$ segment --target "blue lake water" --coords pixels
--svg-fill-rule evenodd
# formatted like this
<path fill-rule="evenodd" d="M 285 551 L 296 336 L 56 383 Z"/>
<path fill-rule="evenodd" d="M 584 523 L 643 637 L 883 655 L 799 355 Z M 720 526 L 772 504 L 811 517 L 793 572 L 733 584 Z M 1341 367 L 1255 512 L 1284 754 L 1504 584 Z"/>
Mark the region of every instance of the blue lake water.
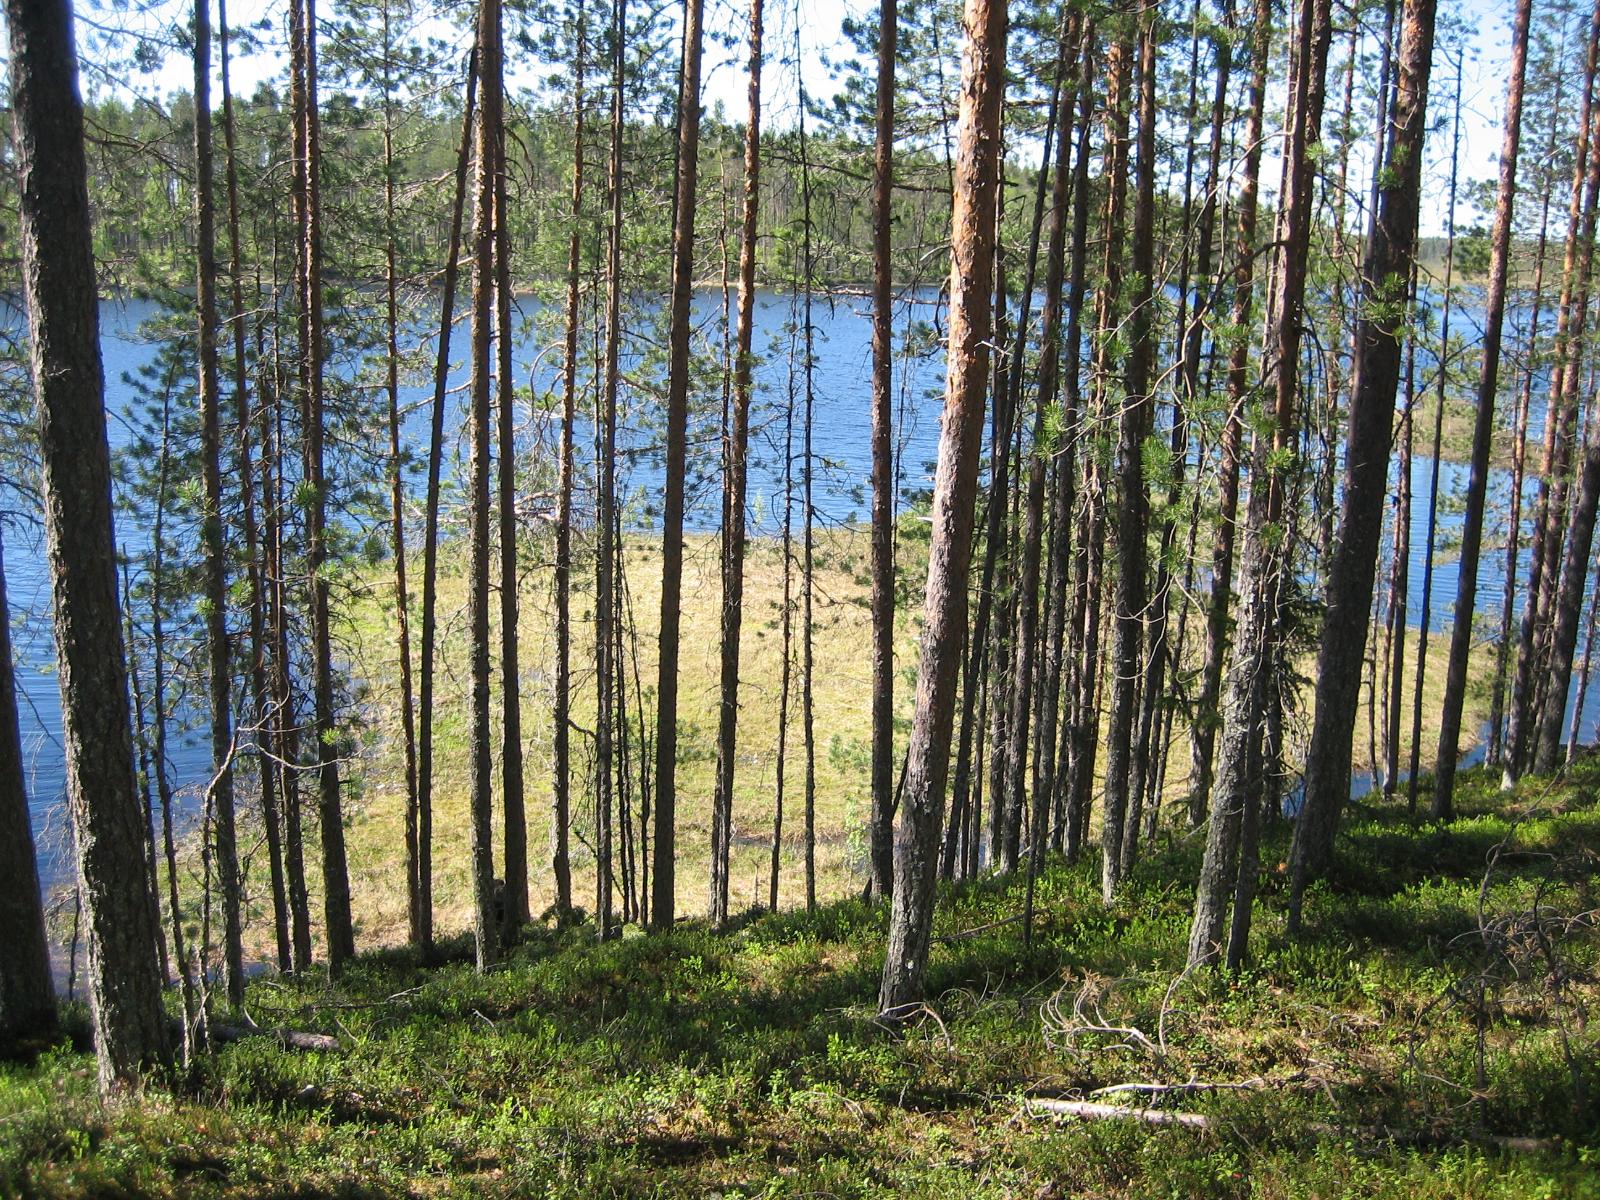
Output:
<path fill-rule="evenodd" d="M 813 446 L 817 467 L 814 508 L 817 523 L 836 524 L 865 519 L 870 510 L 870 301 L 863 296 L 814 298 L 815 353 Z M 70 877 L 71 854 L 64 818 L 59 699 L 53 668 L 48 579 L 39 536 L 23 526 L 7 535 L 5 563 L 14 618 L 24 747 L 43 885 L 50 890 Z M 757 399 L 752 421 L 749 524 L 756 532 L 775 533 L 783 522 L 785 411 L 789 398 L 804 398 L 795 301 L 784 293 L 762 292 L 757 300 Z M 653 499 L 663 479 L 655 421 L 662 403 L 647 381 L 662 344 L 643 331 L 633 339 L 623 365 L 627 393 L 619 438 L 619 482 L 631 501 L 628 520 L 639 529 L 657 522 Z M 937 451 L 944 370 L 941 354 L 906 355 L 897 374 L 897 437 L 902 495 L 928 488 Z M 151 302 L 106 302 L 101 309 L 110 435 L 114 449 L 128 445 L 135 392 L 125 380 L 154 358 L 156 348 L 139 330 L 158 311 Z M 691 429 L 690 464 L 700 483 L 691 489 L 687 522 L 695 530 L 712 530 L 720 524 L 715 394 Z M 559 331 L 530 320 L 515 347 L 518 383 L 546 396 L 559 389 Z M 1459 505 L 1441 503 L 1441 553 L 1436 557 L 1431 608 L 1434 631 L 1449 629 L 1456 587 Z M 1421 615 L 1430 460 L 1418 454 L 1414 461 L 1408 621 L 1415 626 Z M 431 384 L 422 376 L 406 381 L 405 441 L 419 464 L 426 452 Z M 191 790 L 207 776 L 208 753 L 196 735 L 179 734 L 170 749 L 174 784 Z M 1494 627 L 1502 593 L 1503 555 L 1486 545 L 1479 579 L 1479 620 Z M 523 419 L 518 449 L 533 461 L 548 461 L 558 431 L 548 415 Z M 705 290 L 696 295 L 695 314 L 703 350 L 721 347 L 722 296 Z M 936 321 L 943 315 L 932 293 L 913 297 L 899 312 L 900 332 Z M 452 406 L 447 425 L 453 434 L 463 426 L 465 328 L 457 332 Z M 118 515 L 118 541 L 136 556 L 149 537 L 136 518 Z M 1444 462 L 1439 476 L 1442 501 L 1465 490 L 1466 467 Z M 592 458 L 592 426 L 585 420 L 575 430 L 580 456 Z M 1587 705 L 1585 735 L 1592 736 L 1600 705 L 1600 688 Z M 1495 477 L 1495 505 L 1503 513 L 1510 481 L 1502 472 Z M 370 436 L 372 453 L 383 454 L 387 438 L 375 421 Z M 791 453 L 800 455 L 802 430 L 796 416 Z M 1491 526 L 1487 541 L 1499 545 L 1504 531 Z M 431 325 L 430 313 L 417 313 L 419 329 Z M 525 317 L 536 314 L 532 301 L 523 303 Z"/>

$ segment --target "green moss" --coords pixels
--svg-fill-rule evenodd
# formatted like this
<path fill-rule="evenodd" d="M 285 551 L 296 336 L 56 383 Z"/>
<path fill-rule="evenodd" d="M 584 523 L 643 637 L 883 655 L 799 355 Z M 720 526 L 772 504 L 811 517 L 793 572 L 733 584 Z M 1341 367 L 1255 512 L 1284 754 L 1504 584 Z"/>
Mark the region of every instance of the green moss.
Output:
<path fill-rule="evenodd" d="M 1284 938 L 1278 870 L 1288 831 L 1269 830 L 1252 966 L 1237 976 L 1214 972 L 1180 978 L 1198 840 L 1175 837 L 1146 857 L 1114 909 L 1099 905 L 1095 864 L 1051 863 L 1039 884 L 1041 915 L 1031 949 L 1005 919 L 1021 909 L 1021 881 L 989 879 L 943 892 L 929 988 L 931 1017 L 894 1036 L 873 1020 L 885 914 L 856 900 L 745 919 L 724 936 L 689 921 L 672 934 L 594 944 L 590 927 L 534 928 L 493 975 L 474 975 L 461 942 L 431 969 L 401 950 L 363 956 L 336 986 L 320 975 L 253 983 L 249 1005 L 257 1021 L 338 1034 L 340 1053 L 294 1054 L 263 1038 L 221 1048 L 178 1090 L 102 1107 L 87 1054 L 69 1044 L 0 1070 L 0 1194 L 80 1196 L 632 1196 L 763 1195 L 1421 1197 L 1594 1196 L 1600 1073 L 1582 1015 L 1594 1006 L 1600 945 L 1582 921 L 1561 933 L 1562 989 L 1503 967 L 1538 963 L 1532 943 L 1490 950 L 1484 929 L 1514 930 L 1517 913 L 1578 914 L 1595 908 L 1589 863 L 1600 844 L 1592 758 L 1554 789 L 1532 780 L 1508 798 L 1474 772 L 1463 779 L 1464 818 L 1446 827 L 1411 827 L 1400 807 L 1359 807 L 1345 827 L 1335 871 L 1310 896 L 1306 936 Z M 1121 1122 L 1061 1124 L 1023 1116 L 1022 1094 L 1085 1094 L 1120 1082 L 1261 1079 L 1270 1087 L 1183 1095 L 1170 1103 L 1217 1118 L 1204 1132 Z M 1166 1048 L 1154 1054 L 1117 1035 L 1063 1029 L 1078 997 L 1107 1024 L 1138 1028 Z M 1551 1138 L 1541 1152 L 1505 1152 L 1493 1137 Z"/>

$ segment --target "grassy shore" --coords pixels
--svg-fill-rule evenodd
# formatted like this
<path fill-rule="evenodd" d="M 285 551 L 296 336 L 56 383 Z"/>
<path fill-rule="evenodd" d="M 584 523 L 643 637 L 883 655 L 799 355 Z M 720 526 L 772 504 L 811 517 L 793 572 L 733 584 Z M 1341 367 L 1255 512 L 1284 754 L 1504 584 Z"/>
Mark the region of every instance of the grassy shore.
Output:
<path fill-rule="evenodd" d="M 818 898 L 825 902 L 858 894 L 865 883 L 870 749 L 870 548 L 865 530 L 844 527 L 818 537 L 815 601 L 815 818 Z M 390 579 L 375 571 L 353 580 L 342 652 L 360 683 L 363 732 L 348 774 L 347 841 L 358 946 L 395 949 L 408 937 L 403 869 L 405 790 L 399 711 L 397 640 Z M 731 881 L 734 912 L 766 904 L 776 795 L 782 664 L 783 558 L 779 541 L 753 538 L 747 574 Z M 709 868 L 710 802 L 714 778 L 721 591 L 715 538 L 690 537 L 685 560 L 680 698 L 677 912 L 691 917 L 706 911 Z M 436 929 L 445 937 L 470 929 L 465 587 L 456 556 L 445 554 L 440 589 L 440 662 L 434 798 Z M 536 915 L 555 901 L 549 857 L 554 649 L 550 573 L 541 560 L 524 573 L 520 622 L 531 904 Z M 574 573 L 574 619 L 573 854 L 575 903 L 593 908 L 592 812 L 587 808 L 594 702 L 592 662 L 593 581 Z M 799 616 L 797 608 L 787 743 L 779 907 L 804 904 L 803 843 L 805 756 L 800 707 Z M 653 733 L 659 603 L 659 540 L 630 536 L 625 550 L 631 616 L 638 630 L 626 664 L 643 686 L 649 731 Z M 897 626 L 897 739 L 903 749 L 913 695 L 921 612 L 914 600 L 924 570 L 923 527 L 907 522 L 900 547 L 902 597 Z M 1299 763 L 1309 731 L 1314 654 L 1298 658 L 1286 728 L 1286 758 Z M 1449 639 L 1434 635 L 1423 699 L 1422 765 L 1431 767 Z M 264 855 L 254 858 L 249 943 L 257 960 L 271 959 Z M 1469 748 L 1484 716 L 1492 655 L 1482 646 L 1473 658 L 1463 750 Z M 1190 759 L 1186 725 L 1180 713 L 1170 750 L 1164 803 L 1184 803 Z M 1408 765 L 1416 640 L 1411 630 L 1402 700 L 1401 765 Z M 1365 688 L 1357 725 L 1356 770 L 1371 770 Z M 1202 613 L 1193 607 L 1186 644 L 1191 668 L 1203 642 Z M 319 879 L 311 872 L 313 924 L 320 924 Z M 495 821 L 498 862 L 501 822 L 497 795 Z"/>

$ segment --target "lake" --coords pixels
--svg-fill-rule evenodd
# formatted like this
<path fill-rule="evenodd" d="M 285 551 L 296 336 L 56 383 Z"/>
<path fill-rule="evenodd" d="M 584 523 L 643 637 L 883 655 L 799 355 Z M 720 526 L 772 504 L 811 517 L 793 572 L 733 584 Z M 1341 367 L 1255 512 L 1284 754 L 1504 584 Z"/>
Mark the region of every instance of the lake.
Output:
<path fill-rule="evenodd" d="M 42 883 L 48 892 L 71 878 L 70 836 L 64 821 L 64 780 L 46 565 L 38 533 L 20 529 L 7 536 L 5 561 L 14 621 L 23 740 Z M 814 386 L 815 520 L 830 525 L 865 520 L 870 512 L 870 298 L 848 295 L 814 298 L 815 357 Z M 790 296 L 764 290 L 756 302 L 756 407 L 752 417 L 749 524 L 754 533 L 775 534 L 783 520 L 785 412 L 790 396 L 801 402 L 800 353 L 795 302 Z M 938 441 L 944 370 L 941 354 L 902 358 L 897 375 L 896 437 L 902 496 L 929 487 Z M 125 380 L 154 358 L 155 346 L 141 334 L 141 326 L 160 311 L 151 301 L 105 301 L 101 313 L 110 436 L 115 450 L 129 444 L 134 391 Z M 652 501 L 664 478 L 654 420 L 661 402 L 646 391 L 631 387 L 619 434 L 619 485 L 630 500 L 629 521 L 646 530 L 659 522 Z M 697 531 L 715 530 L 720 521 L 715 411 L 697 418 L 691 429 L 691 470 L 700 482 L 690 490 L 687 524 Z M 529 320 L 516 345 L 517 381 L 547 395 L 559 389 L 559 331 Z M 1456 586 L 1459 506 L 1441 502 L 1441 551 L 1435 563 L 1431 612 L 1434 631 L 1449 629 Z M 1431 461 L 1420 454 L 1414 459 L 1408 622 L 1420 622 Z M 418 464 L 426 453 L 431 383 L 421 377 L 406 381 L 404 438 Z M 182 734 L 170 749 L 174 784 L 192 790 L 208 776 L 209 753 L 198 735 Z M 1485 548 L 1479 580 L 1479 615 L 1499 612 L 1504 555 Z M 696 294 L 695 317 L 705 349 L 721 346 L 722 297 L 713 290 Z M 900 306 L 896 322 L 901 335 L 940 316 L 933 293 L 923 293 Z M 557 433 L 547 415 L 523 422 L 519 452 L 547 455 Z M 453 444 L 463 418 L 465 327 L 457 332 L 450 427 Z M 662 349 L 646 332 L 638 334 L 624 357 L 624 377 L 637 376 Z M 118 542 L 137 555 L 149 535 L 134 518 L 118 513 Z M 1447 462 L 1440 465 L 1441 500 L 1461 494 L 1467 468 Z M 580 459 L 592 456 L 593 427 L 583 421 L 575 430 Z M 1510 478 L 1502 471 L 1494 479 L 1496 511 L 1504 511 Z M 1600 710 L 1600 689 L 1593 689 L 1585 716 L 1590 734 Z M 419 328 L 431 328 L 434 319 L 423 307 L 416 318 Z M 800 455 L 801 427 L 795 416 L 793 454 Z M 412 489 L 420 493 L 420 476 L 412 470 Z M 525 316 L 537 312 L 532 301 L 523 302 Z"/>

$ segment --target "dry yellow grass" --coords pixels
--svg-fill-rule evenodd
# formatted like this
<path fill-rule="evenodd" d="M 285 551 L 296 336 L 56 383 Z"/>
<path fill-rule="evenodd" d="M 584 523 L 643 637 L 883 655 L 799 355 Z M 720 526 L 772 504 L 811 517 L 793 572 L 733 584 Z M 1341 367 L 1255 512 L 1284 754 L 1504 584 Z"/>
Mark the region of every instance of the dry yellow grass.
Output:
<path fill-rule="evenodd" d="M 870 722 L 870 613 L 867 605 L 869 544 L 864 532 L 846 529 L 819 536 L 814 606 L 817 887 L 819 901 L 859 890 L 869 794 L 865 759 Z M 353 669 L 370 687 L 366 709 L 371 733 L 356 771 L 367 783 L 350 810 L 349 855 L 358 931 L 363 944 L 400 942 L 405 936 L 403 765 L 398 740 L 397 643 L 388 580 L 375 575 L 348 628 Z M 741 705 L 734 813 L 732 901 L 735 910 L 766 901 L 776 789 L 781 698 L 783 579 L 781 544 L 758 538 L 750 543 L 742 636 Z M 710 802 L 714 779 L 721 592 L 716 539 L 697 535 L 688 541 L 684 568 L 679 710 L 677 911 L 680 916 L 699 915 L 707 903 Z M 440 590 L 440 663 L 434 798 L 436 922 L 442 936 L 469 925 L 465 580 L 447 555 Z M 550 570 L 543 563 L 524 573 L 520 628 L 531 903 L 536 913 L 554 902 L 554 884 L 549 860 L 554 662 L 553 599 Z M 575 731 L 572 738 L 575 902 L 591 908 L 595 877 L 588 839 L 593 820 L 589 770 L 594 707 L 592 660 L 593 582 L 575 577 L 572 597 Z M 794 652 L 787 741 L 780 904 L 804 903 L 805 750 L 800 705 L 798 545 L 796 549 Z M 659 540 L 630 536 L 625 549 L 629 612 L 638 633 L 625 665 L 643 686 L 651 736 L 660 603 Z M 916 613 L 901 611 L 897 652 L 903 665 L 914 662 Z M 909 686 L 899 686 L 900 711 L 909 710 Z M 502 815 L 496 806 L 497 859 Z"/>
<path fill-rule="evenodd" d="M 865 823 L 869 809 L 870 652 L 869 545 L 865 530 L 845 528 L 819 535 L 815 600 L 816 875 L 819 901 L 854 893 L 864 885 Z M 363 686 L 364 739 L 348 771 L 347 842 L 358 938 L 363 947 L 401 944 L 407 935 L 403 861 L 405 792 L 398 715 L 398 651 L 390 579 L 381 569 L 358 581 L 344 630 L 346 659 Z M 734 911 L 766 902 L 777 776 L 782 656 L 783 553 L 777 540 L 750 542 L 742 641 L 741 700 L 731 879 Z M 714 779 L 721 592 L 716 538 L 691 536 L 685 558 L 681 652 L 677 915 L 699 916 L 707 905 L 710 802 Z M 470 927 L 466 682 L 465 587 L 458 554 L 441 555 L 438 695 L 435 726 L 434 873 L 437 932 L 444 937 Z M 522 689 L 531 904 L 536 914 L 554 902 L 554 886 L 549 858 L 554 665 L 553 600 L 547 543 L 538 542 L 524 571 L 521 595 Z M 592 661 L 593 579 L 588 571 L 574 578 L 574 721 L 583 729 L 572 737 L 574 902 L 592 909 L 594 885 L 590 761 L 594 705 Z M 636 630 L 626 669 L 639 675 L 651 735 L 659 611 L 659 540 L 632 535 L 625 546 L 629 614 Z M 795 640 L 787 742 L 780 904 L 804 903 L 803 826 L 805 763 L 800 701 L 797 545 Z M 897 626 L 897 731 L 902 747 L 912 696 L 921 605 L 902 601 Z M 1423 709 L 1422 767 L 1431 767 L 1447 642 L 1433 638 Z M 1174 725 L 1163 802 L 1175 808 L 1186 794 L 1190 759 L 1186 724 L 1181 715 Z M 1481 646 L 1474 658 L 1463 750 L 1482 723 L 1491 654 Z M 1309 685 L 1302 685 L 1298 710 L 1290 717 L 1286 753 L 1291 764 L 1302 760 L 1312 702 Z M 1365 690 L 1357 725 L 1356 770 L 1369 769 Z M 920 579 L 922 546 L 912 542 L 902 556 L 905 579 Z M 1409 638 L 1403 730 L 1409 730 L 1414 630 Z M 1203 636 L 1194 610 L 1185 658 L 1193 667 Z M 266 954 L 269 923 L 256 920 L 252 930 L 257 951 Z M 503 818 L 496 804 L 496 860 Z M 1402 768 L 1408 760 L 1408 734 L 1402 738 Z M 1315 662 L 1303 659 L 1299 672 L 1309 675 Z"/>

